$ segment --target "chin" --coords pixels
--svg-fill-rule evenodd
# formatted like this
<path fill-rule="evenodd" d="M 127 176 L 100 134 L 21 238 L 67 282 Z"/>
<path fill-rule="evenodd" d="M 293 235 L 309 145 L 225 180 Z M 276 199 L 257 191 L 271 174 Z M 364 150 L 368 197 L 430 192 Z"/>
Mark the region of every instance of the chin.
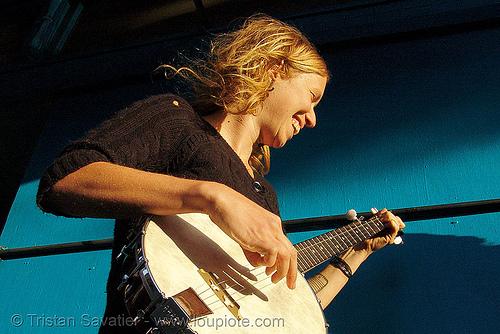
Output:
<path fill-rule="evenodd" d="M 287 136 L 283 134 L 277 134 L 279 135 L 275 136 L 273 142 L 268 146 L 275 148 L 280 148 L 284 146 L 293 136 L 293 134 L 288 134 L 288 136 Z"/>
<path fill-rule="evenodd" d="M 275 141 L 272 146 L 272 147 L 278 149 L 276 148 L 280 148 L 282 147 L 286 144 L 287 140 L 283 141 Z"/>

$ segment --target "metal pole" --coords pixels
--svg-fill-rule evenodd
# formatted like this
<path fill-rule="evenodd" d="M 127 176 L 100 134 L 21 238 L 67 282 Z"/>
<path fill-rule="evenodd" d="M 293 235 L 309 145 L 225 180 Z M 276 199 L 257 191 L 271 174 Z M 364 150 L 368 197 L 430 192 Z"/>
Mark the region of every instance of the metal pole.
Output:
<path fill-rule="evenodd" d="M 441 205 L 415 207 L 391 210 L 396 215 L 400 216 L 405 222 L 471 215 L 496 212 L 500 212 L 500 199 L 487 200 L 471 202 L 453 203 Z M 81 252 L 103 250 L 111 249 L 113 245 L 113 239 L 102 239 L 98 240 L 40 246 L 0 250 L 0 260 L 6 260 L 33 257 Z M 300 219 L 284 221 L 283 223 L 287 232 L 297 232 L 324 229 L 333 229 L 350 223 L 343 215 L 321 217 Z M 365 212 L 358 215 L 368 218 L 373 215 L 369 212 Z"/>

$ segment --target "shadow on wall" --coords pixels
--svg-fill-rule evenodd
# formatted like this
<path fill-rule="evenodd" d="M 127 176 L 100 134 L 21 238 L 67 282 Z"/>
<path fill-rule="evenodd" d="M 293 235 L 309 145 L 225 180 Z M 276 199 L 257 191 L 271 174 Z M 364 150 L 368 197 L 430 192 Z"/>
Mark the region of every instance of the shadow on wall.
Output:
<path fill-rule="evenodd" d="M 342 334 L 363 333 L 377 334 L 406 333 L 500 333 L 500 293 L 497 287 L 500 264 L 500 246 L 486 246 L 481 238 L 469 237 L 442 236 L 423 234 L 405 234 L 405 244 L 398 246 L 388 246 L 372 256 L 355 274 L 351 280 L 326 311 L 326 316 L 330 324 L 330 333 Z M 54 327 L 30 325 L 29 314 L 77 318 L 75 325 L 67 329 L 72 333 L 89 333 L 98 329 L 81 321 L 83 315 L 100 317 L 103 309 L 105 282 L 108 270 L 109 252 L 104 251 L 5 261 L 0 266 L 4 283 L 0 287 L 0 300 L 4 306 L 0 324 L 5 333 L 54 333 Z M 22 326 L 15 327 L 10 318 L 16 314 L 22 315 L 26 321 Z M 46 269 L 65 268 L 64 276 L 59 270 Z"/>
<path fill-rule="evenodd" d="M 405 244 L 398 246 L 390 246 L 373 255 L 360 269 L 324 313 L 330 325 L 330 333 L 495 333 L 500 332 L 500 293 L 497 286 L 500 268 L 500 246 L 487 246 L 482 239 L 471 237 L 441 236 L 422 234 L 405 234 Z"/>

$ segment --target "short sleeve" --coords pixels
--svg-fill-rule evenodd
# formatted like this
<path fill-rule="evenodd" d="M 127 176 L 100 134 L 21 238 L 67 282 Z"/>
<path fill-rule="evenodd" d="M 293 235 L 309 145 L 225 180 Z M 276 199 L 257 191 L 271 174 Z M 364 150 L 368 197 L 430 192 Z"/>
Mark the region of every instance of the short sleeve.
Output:
<path fill-rule="evenodd" d="M 40 181 L 37 197 L 37 204 L 42 210 L 51 212 L 50 208 L 44 207 L 43 202 L 43 197 L 57 181 L 85 166 L 95 162 L 103 161 L 151 172 L 163 172 L 168 165 L 186 136 L 189 136 L 189 124 L 200 121 L 192 108 L 186 101 L 177 96 L 170 94 L 164 94 L 151 97 L 134 104 L 130 107 L 121 111 L 98 127 L 88 132 L 83 138 L 68 145 L 59 156 L 46 170 Z"/>

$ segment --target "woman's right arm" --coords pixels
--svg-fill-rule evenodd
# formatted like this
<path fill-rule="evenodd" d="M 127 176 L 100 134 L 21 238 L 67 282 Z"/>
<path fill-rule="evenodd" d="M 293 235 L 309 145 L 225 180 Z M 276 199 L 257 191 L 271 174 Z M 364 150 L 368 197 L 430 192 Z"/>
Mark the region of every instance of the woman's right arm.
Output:
<path fill-rule="evenodd" d="M 115 219 L 136 217 L 144 214 L 165 215 L 190 212 L 205 212 L 212 200 L 208 182 L 183 179 L 167 175 L 147 172 L 106 162 L 94 162 L 71 173 L 55 183 L 47 193 L 45 193 L 40 203 L 41 207 L 70 216 L 100 218 L 111 218 Z"/>
<path fill-rule="evenodd" d="M 277 216 L 225 185 L 213 182 L 184 179 L 167 175 L 147 172 L 106 162 L 94 162 L 67 175 L 55 183 L 43 196 L 40 202 L 41 208 L 50 208 L 51 211 L 77 217 L 110 218 L 114 219 L 136 217 L 144 214 L 165 215 L 196 212 L 208 214 L 212 220 L 217 225 L 243 248 L 250 263 L 255 266 L 263 265 L 268 267 L 268 273 L 274 272 L 272 280 L 276 282 L 286 276 L 288 287 L 294 288 L 297 273 L 296 252 L 289 240 L 283 233 L 281 219 Z"/>

